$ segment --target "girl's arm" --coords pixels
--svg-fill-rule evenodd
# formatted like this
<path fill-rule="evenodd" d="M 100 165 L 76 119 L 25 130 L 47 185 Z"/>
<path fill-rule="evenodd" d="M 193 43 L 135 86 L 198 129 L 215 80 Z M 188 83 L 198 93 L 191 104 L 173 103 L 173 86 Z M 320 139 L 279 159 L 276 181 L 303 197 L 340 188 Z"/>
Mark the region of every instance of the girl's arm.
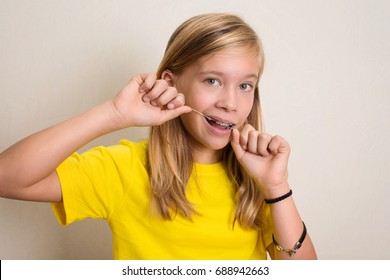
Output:
<path fill-rule="evenodd" d="M 233 130 L 231 143 L 237 158 L 244 167 L 250 176 L 255 180 L 257 185 L 266 199 L 270 200 L 285 196 L 291 191 L 287 181 L 287 168 L 290 148 L 287 142 L 281 136 L 273 136 L 256 131 L 251 125 L 245 125 L 241 132 L 237 130 Z M 288 250 L 293 249 L 301 237 L 304 230 L 302 220 L 296 207 L 292 195 L 280 201 L 270 204 L 271 216 L 274 227 L 274 237 L 277 243 L 283 248 Z M 267 248 L 270 254 L 273 259 L 316 259 L 316 253 L 308 232 L 301 246 L 292 257 L 286 252 L 276 250 L 275 244 Z"/>
<path fill-rule="evenodd" d="M 293 199 L 293 195 L 279 202 L 270 204 L 271 212 L 271 216 L 274 228 L 274 238 L 281 247 L 287 250 L 294 249 L 295 246 L 300 239 L 302 235 L 304 228 L 303 222 L 300 216 Z M 316 253 L 308 232 L 307 232 L 301 247 L 297 249 L 295 254 L 291 256 L 286 252 L 282 252 L 276 249 L 275 244 L 273 244 L 267 249 L 273 259 L 317 259 Z M 289 185 L 285 181 L 284 185 L 278 186 L 279 190 L 271 197 L 278 197 L 282 196 L 290 191 Z"/>
<path fill-rule="evenodd" d="M 0 196 L 8 198 L 37 201 L 59 202 L 63 199 L 60 185 L 55 168 L 71 154 L 94 139 L 110 132 L 133 126 L 144 126 L 158 124 L 190 111 L 190 107 L 184 106 L 184 97 L 162 80 L 156 80 L 155 74 L 144 74 L 133 77 L 129 82 L 113 99 L 105 102 L 84 113 L 34 134 L 15 144 L 0 154 Z"/>

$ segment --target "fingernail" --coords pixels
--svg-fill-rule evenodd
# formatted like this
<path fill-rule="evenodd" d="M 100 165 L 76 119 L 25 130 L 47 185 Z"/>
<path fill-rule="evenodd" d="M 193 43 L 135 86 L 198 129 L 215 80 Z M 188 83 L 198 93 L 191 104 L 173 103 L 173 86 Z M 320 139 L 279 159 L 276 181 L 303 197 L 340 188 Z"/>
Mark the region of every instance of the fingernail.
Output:
<path fill-rule="evenodd" d="M 143 99 L 144 102 L 149 102 L 151 100 L 149 98 L 145 97 Z"/>
<path fill-rule="evenodd" d="M 175 104 L 169 103 L 167 106 L 168 109 L 170 110 L 174 109 L 175 106 L 173 105 Z"/>

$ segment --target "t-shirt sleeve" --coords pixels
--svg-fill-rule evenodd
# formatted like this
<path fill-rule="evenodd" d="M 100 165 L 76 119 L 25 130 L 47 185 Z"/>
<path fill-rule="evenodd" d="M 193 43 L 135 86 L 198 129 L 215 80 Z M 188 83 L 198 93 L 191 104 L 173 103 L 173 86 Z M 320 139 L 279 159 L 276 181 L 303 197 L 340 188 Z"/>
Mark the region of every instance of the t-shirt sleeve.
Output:
<path fill-rule="evenodd" d="M 128 179 L 131 168 L 131 152 L 128 146 L 121 145 L 109 147 L 98 147 L 90 150 L 82 154 L 74 153 L 61 164 L 56 170 L 62 189 L 62 203 L 52 203 L 53 210 L 59 223 L 65 225 L 87 218 L 102 218 L 107 219 L 115 209 L 115 206 L 120 203 L 127 186 L 129 185 Z"/>

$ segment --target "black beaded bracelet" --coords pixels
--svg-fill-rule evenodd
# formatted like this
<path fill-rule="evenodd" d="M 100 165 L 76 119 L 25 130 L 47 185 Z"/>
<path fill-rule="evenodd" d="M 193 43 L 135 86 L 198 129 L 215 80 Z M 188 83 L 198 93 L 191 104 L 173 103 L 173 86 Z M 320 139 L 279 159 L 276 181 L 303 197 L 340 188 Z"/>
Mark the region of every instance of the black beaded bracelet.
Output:
<path fill-rule="evenodd" d="M 273 199 L 265 199 L 265 201 L 267 204 L 271 204 L 276 203 L 285 199 L 291 196 L 292 195 L 292 191 L 290 188 L 290 191 L 284 195 L 281 196 Z"/>
<path fill-rule="evenodd" d="M 295 245 L 293 249 L 286 249 L 280 246 L 276 240 L 275 241 L 274 235 L 272 236 L 273 240 L 273 242 L 277 250 L 285 253 L 289 254 L 290 257 L 293 257 L 296 253 L 297 250 L 301 248 L 306 236 L 307 232 L 307 230 L 304 222 L 302 220 L 303 226 L 303 231 L 301 236 L 297 243 Z"/>

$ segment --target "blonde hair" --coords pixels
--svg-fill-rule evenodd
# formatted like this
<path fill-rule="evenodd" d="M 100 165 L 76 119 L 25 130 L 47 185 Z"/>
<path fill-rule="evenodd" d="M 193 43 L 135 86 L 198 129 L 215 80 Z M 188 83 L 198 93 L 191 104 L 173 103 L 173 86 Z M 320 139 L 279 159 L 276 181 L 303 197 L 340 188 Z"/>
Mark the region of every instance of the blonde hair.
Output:
<path fill-rule="evenodd" d="M 148 157 L 148 165 L 150 177 L 152 208 L 165 219 L 171 219 L 172 214 L 179 214 L 189 219 L 196 212 L 186 195 L 186 187 L 193 169 L 193 160 L 186 133 L 180 118 L 176 118 L 161 125 L 151 127 L 149 136 Z M 261 42 L 254 31 L 242 20 L 238 16 L 227 14 L 206 14 L 193 17 L 181 24 L 172 35 L 167 45 L 164 55 L 156 75 L 160 78 L 164 70 L 169 70 L 173 73 L 178 75 L 188 66 L 202 57 L 219 51 L 227 47 L 248 46 L 258 53 L 261 60 L 259 78 L 263 70 L 264 58 Z M 244 169 L 238 162 L 232 149 L 230 143 L 223 151 L 221 159 L 225 164 L 229 177 L 232 181 L 236 190 L 237 206 L 235 219 L 245 228 L 259 228 L 261 223 L 259 212 L 263 199 L 259 190 L 252 179 L 246 173 Z M 252 109 L 246 121 L 257 129 L 262 131 L 260 99 L 257 86 Z"/>

